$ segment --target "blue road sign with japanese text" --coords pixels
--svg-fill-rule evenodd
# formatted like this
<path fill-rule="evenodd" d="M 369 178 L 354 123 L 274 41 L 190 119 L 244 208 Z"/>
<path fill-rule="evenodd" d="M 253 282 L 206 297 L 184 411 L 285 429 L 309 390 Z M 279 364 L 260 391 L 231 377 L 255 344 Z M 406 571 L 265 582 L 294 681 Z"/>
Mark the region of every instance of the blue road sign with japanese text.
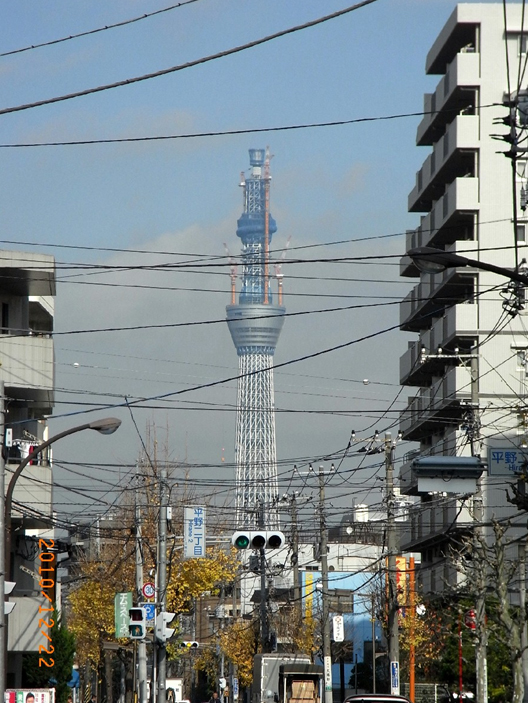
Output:
<path fill-rule="evenodd" d="M 525 471 L 528 460 L 528 455 L 527 450 L 518 448 L 512 445 L 490 445 L 488 448 L 488 471 L 489 475 L 499 475 L 503 476 L 520 474 Z"/>

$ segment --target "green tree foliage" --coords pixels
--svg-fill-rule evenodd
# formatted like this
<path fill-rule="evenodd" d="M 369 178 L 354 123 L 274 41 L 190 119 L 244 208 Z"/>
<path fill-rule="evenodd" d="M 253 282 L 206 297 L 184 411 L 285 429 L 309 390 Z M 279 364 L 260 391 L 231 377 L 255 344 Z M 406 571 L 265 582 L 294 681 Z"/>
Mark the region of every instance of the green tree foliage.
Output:
<path fill-rule="evenodd" d="M 68 631 L 62 622 L 56 610 L 51 614 L 54 625 L 49 631 L 52 640 L 51 645 L 47 643 L 49 649 L 53 648 L 53 655 L 45 655 L 46 660 L 53 659 L 54 665 L 50 668 L 39 666 L 39 661 L 44 655 L 37 652 L 26 653 L 24 657 L 22 684 L 24 688 L 43 688 L 56 687 L 56 703 L 66 703 L 71 691 L 67 684 L 71 680 L 75 649 L 75 638 L 72 632 Z"/>

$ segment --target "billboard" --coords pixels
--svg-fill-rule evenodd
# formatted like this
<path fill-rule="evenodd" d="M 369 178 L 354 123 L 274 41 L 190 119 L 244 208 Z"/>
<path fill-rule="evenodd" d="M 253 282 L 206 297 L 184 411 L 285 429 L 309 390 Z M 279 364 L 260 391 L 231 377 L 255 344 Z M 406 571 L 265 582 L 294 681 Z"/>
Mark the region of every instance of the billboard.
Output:
<path fill-rule="evenodd" d="M 5 703 L 55 703 L 55 688 L 50 689 L 30 689 L 8 690 L 5 691 Z"/>

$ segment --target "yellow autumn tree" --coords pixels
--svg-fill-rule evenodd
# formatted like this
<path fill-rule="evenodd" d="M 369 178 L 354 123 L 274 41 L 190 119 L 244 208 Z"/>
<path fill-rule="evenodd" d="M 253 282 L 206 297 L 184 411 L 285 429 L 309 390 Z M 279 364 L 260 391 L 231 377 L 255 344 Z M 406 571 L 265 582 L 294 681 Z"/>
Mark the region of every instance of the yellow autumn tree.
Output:
<path fill-rule="evenodd" d="M 233 553 L 223 551 L 217 548 L 208 548 L 205 558 L 188 559 L 174 558 L 169 566 L 169 581 L 167 585 L 167 609 L 177 614 L 189 611 L 192 606 L 192 601 L 207 592 L 216 595 L 220 593 L 221 584 L 233 582 L 236 574 L 238 563 Z"/>
<path fill-rule="evenodd" d="M 218 642 L 220 647 L 228 661 L 229 661 L 237 667 L 238 676 L 241 688 L 248 687 L 252 682 L 253 660 L 255 654 L 257 650 L 257 632 L 256 623 L 252 621 L 238 620 L 219 632 Z"/>
<path fill-rule="evenodd" d="M 115 594 L 119 592 L 135 592 L 135 548 L 136 520 L 130 492 L 124 492 L 118 514 L 95 531 L 98 545 L 96 558 L 85 558 L 78 566 L 76 579 L 79 584 L 68 596 L 68 627 L 76 634 L 78 664 L 89 663 L 96 666 L 105 658 L 103 642 L 115 641 L 114 606 Z M 220 585 L 234 581 L 238 563 L 231 550 L 209 549 L 205 558 L 184 560 L 175 535 L 182 534 L 183 505 L 193 498 L 184 497 L 173 510 L 172 531 L 169 535 L 167 554 L 167 610 L 179 614 L 188 612 L 194 600 L 206 593 L 215 594 L 220 592 Z M 140 461 L 139 474 L 141 489 L 141 533 L 144 574 L 156 568 L 160 478 L 157 461 Z M 181 653 L 175 646 L 169 649 L 169 657 Z"/>
<path fill-rule="evenodd" d="M 114 610 L 114 597 L 117 592 L 131 591 L 134 577 L 133 566 L 133 544 L 129 531 L 126 536 L 121 535 L 100 539 L 101 545 L 98 556 L 94 559 L 85 558 L 79 565 L 77 580 L 79 585 L 68 597 L 68 629 L 76 635 L 76 651 L 79 662 L 97 664 L 101 661 L 104 641 L 114 640 L 115 631 Z"/>

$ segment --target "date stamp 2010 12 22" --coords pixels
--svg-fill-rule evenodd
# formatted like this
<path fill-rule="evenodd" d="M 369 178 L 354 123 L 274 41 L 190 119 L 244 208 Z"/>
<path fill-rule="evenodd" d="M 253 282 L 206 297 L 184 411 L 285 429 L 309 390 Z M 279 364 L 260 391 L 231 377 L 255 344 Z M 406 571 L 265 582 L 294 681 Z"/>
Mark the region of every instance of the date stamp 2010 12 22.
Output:
<path fill-rule="evenodd" d="M 38 624 L 41 633 L 47 641 L 45 644 L 39 644 L 39 654 L 53 655 L 54 651 L 50 634 L 55 623 L 51 616 L 46 616 L 45 613 L 53 613 L 54 609 L 53 596 L 55 589 L 55 580 L 56 566 L 55 561 L 56 557 L 55 553 L 49 550 L 54 549 L 55 545 L 55 541 L 51 539 L 39 539 L 39 558 L 40 564 L 38 571 L 41 577 L 39 584 L 42 590 L 41 593 L 47 601 L 43 606 L 39 606 L 39 616 L 44 614 L 44 617 L 39 617 Z M 47 658 L 39 657 L 39 667 L 44 666 L 50 668 L 54 667 L 54 660 L 51 656 Z M 52 595 L 46 592 L 48 589 Z M 44 618 L 49 617 L 49 621 Z"/>

